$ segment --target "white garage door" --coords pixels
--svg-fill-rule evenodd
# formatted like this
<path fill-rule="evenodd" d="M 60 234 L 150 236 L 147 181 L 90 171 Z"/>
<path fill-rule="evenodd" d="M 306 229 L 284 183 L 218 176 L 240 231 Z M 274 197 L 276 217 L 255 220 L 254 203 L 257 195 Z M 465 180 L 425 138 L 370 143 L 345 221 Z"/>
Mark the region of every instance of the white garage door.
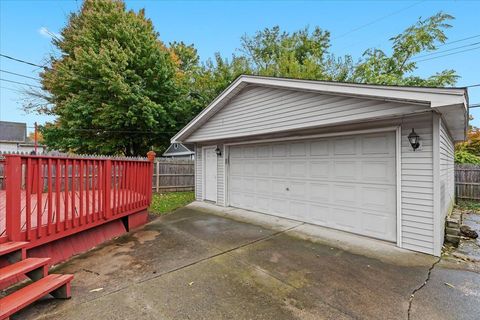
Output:
<path fill-rule="evenodd" d="M 230 206 L 271 214 L 391 241 L 396 241 L 396 200 L 395 159 L 395 132 L 387 133 L 381 133 L 297 141 L 250 145 L 231 146 L 229 157 L 229 176 L 228 185 Z"/>

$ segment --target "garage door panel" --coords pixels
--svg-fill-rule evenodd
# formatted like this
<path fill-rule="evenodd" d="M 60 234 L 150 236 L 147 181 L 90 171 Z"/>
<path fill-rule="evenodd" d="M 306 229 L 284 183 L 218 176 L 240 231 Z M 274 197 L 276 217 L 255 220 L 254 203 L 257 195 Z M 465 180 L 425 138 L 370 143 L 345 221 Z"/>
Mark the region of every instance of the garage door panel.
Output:
<path fill-rule="evenodd" d="M 331 161 L 329 160 L 311 160 L 309 163 L 310 168 L 309 173 L 309 177 L 312 178 L 328 179 L 331 165 L 330 166 Z"/>
<path fill-rule="evenodd" d="M 291 160 L 293 161 L 289 161 L 289 176 L 293 178 L 303 178 L 307 177 L 308 173 L 307 166 L 307 161 L 303 160 Z"/>
<path fill-rule="evenodd" d="M 243 175 L 248 176 L 256 176 L 256 170 L 258 162 L 254 160 L 249 159 L 245 159 L 243 165 Z"/>
<path fill-rule="evenodd" d="M 359 230 L 357 230 L 360 220 L 357 213 L 355 209 L 335 208 L 332 212 L 331 219 L 329 225 L 334 228 L 346 231 L 358 233 Z"/>
<path fill-rule="evenodd" d="M 290 146 L 290 151 L 289 153 L 291 157 L 305 157 L 306 155 L 306 143 L 304 142 L 299 142 L 295 143 L 291 143 Z"/>
<path fill-rule="evenodd" d="M 396 200 L 395 135 L 393 132 L 300 141 L 230 147 L 229 186 L 229 205 L 236 207 L 262 212 L 392 241 L 396 240 Z"/>
<path fill-rule="evenodd" d="M 256 172 L 257 176 L 264 177 L 270 177 L 271 173 L 270 175 L 271 162 L 268 160 L 258 160 L 257 163 L 256 168 Z"/>
<path fill-rule="evenodd" d="M 354 137 L 350 137 L 352 138 L 338 138 L 333 140 L 333 143 L 334 155 L 355 155 L 356 153 L 356 142 Z"/>
<path fill-rule="evenodd" d="M 257 178 L 255 181 L 255 190 L 257 194 L 270 195 L 271 191 L 271 180 L 269 179 L 261 179 Z"/>
<path fill-rule="evenodd" d="M 362 149 L 361 151 L 362 155 L 393 155 L 392 150 L 394 148 L 389 148 L 390 145 L 396 143 L 390 137 L 382 135 L 377 135 L 373 136 L 361 137 L 361 143 Z"/>
<path fill-rule="evenodd" d="M 270 202 L 270 206 L 271 208 L 269 213 L 276 215 L 277 215 L 288 218 L 290 209 L 289 206 L 289 201 L 286 199 L 272 198 Z"/>
<path fill-rule="evenodd" d="M 390 213 L 396 209 L 395 202 L 396 192 L 395 187 L 383 187 L 363 186 L 361 189 L 361 201 L 360 206 L 363 208 L 368 208 L 374 210 L 382 211 Z"/>
<path fill-rule="evenodd" d="M 318 224 L 324 226 L 328 226 L 329 221 L 331 221 L 330 215 L 331 209 L 331 207 L 327 205 L 324 205 L 309 203 L 309 207 L 308 222 L 315 224 Z"/>
<path fill-rule="evenodd" d="M 259 195 L 256 196 L 255 206 L 255 210 L 259 211 L 260 212 L 268 213 L 270 205 L 270 197 L 266 197 Z"/>
<path fill-rule="evenodd" d="M 333 174 L 332 178 L 338 180 L 357 180 L 357 171 L 358 173 L 357 165 L 357 161 L 353 160 L 345 161 L 337 160 L 339 161 L 335 161 L 333 167 L 334 167 Z"/>
<path fill-rule="evenodd" d="M 288 191 L 286 193 L 287 195 L 290 199 L 303 200 L 306 198 L 307 190 L 308 183 L 304 181 L 293 181 L 289 183 Z"/>
<path fill-rule="evenodd" d="M 267 158 L 267 159 L 271 157 L 271 146 L 269 145 L 260 145 L 262 146 L 258 146 L 256 152 L 257 158 L 261 159 L 263 158 Z"/>
<path fill-rule="evenodd" d="M 389 225 L 388 217 L 380 215 L 375 214 L 369 211 L 362 211 L 362 230 L 364 230 L 366 234 L 375 237 L 383 237 L 386 235 L 390 235 L 390 239 L 394 230 L 389 230 L 390 226 Z"/>
<path fill-rule="evenodd" d="M 311 201 L 323 203 L 328 203 L 330 199 L 331 199 L 330 194 L 331 189 L 329 184 L 327 183 L 310 183 L 309 187 L 306 192 L 307 192 L 308 198 Z"/>
<path fill-rule="evenodd" d="M 329 141 L 327 140 L 323 140 L 319 141 L 314 141 L 310 142 L 310 155 L 313 156 L 322 156 L 324 157 L 329 155 Z"/>
<path fill-rule="evenodd" d="M 378 182 L 382 182 L 388 184 L 395 184 L 395 169 L 392 159 L 386 159 L 384 160 L 365 160 L 361 161 L 360 165 L 361 169 L 361 180 L 366 181 Z"/>
<path fill-rule="evenodd" d="M 287 161 L 277 160 L 273 160 L 271 163 L 271 168 L 272 176 L 275 177 L 285 177 L 288 175 L 289 169 L 288 163 Z"/>
<path fill-rule="evenodd" d="M 272 157 L 286 157 L 288 156 L 287 151 L 287 146 L 284 142 L 283 144 L 274 144 L 272 147 Z"/>
<path fill-rule="evenodd" d="M 353 185 L 337 184 L 333 184 L 332 187 L 333 201 L 334 203 L 338 203 L 345 206 L 353 206 L 353 207 L 357 206 L 358 202 L 357 195 L 358 194 L 357 190 L 357 186 Z"/>

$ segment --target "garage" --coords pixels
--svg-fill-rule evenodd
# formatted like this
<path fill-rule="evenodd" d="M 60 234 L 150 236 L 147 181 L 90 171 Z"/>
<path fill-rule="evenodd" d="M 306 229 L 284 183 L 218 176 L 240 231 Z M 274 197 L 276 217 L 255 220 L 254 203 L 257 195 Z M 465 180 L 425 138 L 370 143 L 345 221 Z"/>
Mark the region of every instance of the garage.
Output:
<path fill-rule="evenodd" d="M 288 142 L 278 142 L 263 144 L 231 146 L 229 150 L 228 196 L 230 206 L 285 217 L 390 241 L 396 241 L 396 190 L 395 167 L 395 132 L 378 133 Z"/>
<path fill-rule="evenodd" d="M 186 143 L 195 145 L 195 197 L 197 201 L 206 202 L 232 210 L 241 209 L 301 221 L 320 229 L 339 230 L 361 237 L 375 238 L 398 247 L 439 256 L 443 245 L 446 219 L 451 212 L 455 201 L 454 178 L 454 144 L 465 139 L 468 120 L 468 96 L 466 88 L 439 88 L 375 85 L 289 79 L 242 75 L 171 139 L 171 143 Z"/>

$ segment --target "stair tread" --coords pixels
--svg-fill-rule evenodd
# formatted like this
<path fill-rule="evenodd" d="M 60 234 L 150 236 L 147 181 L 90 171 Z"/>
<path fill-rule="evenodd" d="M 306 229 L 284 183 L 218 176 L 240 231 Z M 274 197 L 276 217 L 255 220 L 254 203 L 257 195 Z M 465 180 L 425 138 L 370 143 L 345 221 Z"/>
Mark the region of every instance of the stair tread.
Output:
<path fill-rule="evenodd" d="M 0 282 L 6 281 L 13 278 L 18 275 L 23 275 L 29 272 L 45 265 L 52 259 L 49 258 L 28 258 L 19 262 L 0 268 Z"/>
<path fill-rule="evenodd" d="M 0 244 L 0 256 L 3 255 L 19 250 L 25 247 L 28 243 L 29 242 L 8 242 Z"/>
<path fill-rule="evenodd" d="M 33 283 L 1 299 L 0 300 L 0 304 L 2 307 L 0 311 L 0 318 L 2 319 L 9 316 L 18 311 L 65 284 L 73 279 L 73 275 L 69 274 L 61 275 L 63 274 L 51 274 Z"/>

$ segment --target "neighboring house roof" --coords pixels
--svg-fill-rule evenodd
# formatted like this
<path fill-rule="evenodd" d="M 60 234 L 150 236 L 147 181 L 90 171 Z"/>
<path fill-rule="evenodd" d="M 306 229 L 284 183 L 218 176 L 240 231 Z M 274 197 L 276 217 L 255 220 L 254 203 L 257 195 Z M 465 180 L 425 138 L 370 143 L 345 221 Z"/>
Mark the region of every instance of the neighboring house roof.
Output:
<path fill-rule="evenodd" d="M 172 143 L 163 154 L 162 156 L 179 156 L 190 155 L 194 154 L 194 151 L 190 150 L 189 147 L 191 146 L 187 146 L 181 143 Z"/>
<path fill-rule="evenodd" d="M 375 85 L 292 79 L 254 76 L 241 75 L 228 87 L 206 108 L 200 113 L 171 139 L 172 144 L 185 141 L 192 133 L 207 121 L 243 89 L 248 86 L 260 86 L 321 93 L 378 100 L 399 102 L 409 104 L 421 105 L 441 113 L 454 140 L 460 141 L 465 139 L 468 120 L 468 96 L 466 88 L 440 88 Z"/>
<path fill-rule="evenodd" d="M 26 123 L 12 122 L 4 121 L 0 121 L 0 142 L 23 143 L 27 142 L 27 132 Z"/>

